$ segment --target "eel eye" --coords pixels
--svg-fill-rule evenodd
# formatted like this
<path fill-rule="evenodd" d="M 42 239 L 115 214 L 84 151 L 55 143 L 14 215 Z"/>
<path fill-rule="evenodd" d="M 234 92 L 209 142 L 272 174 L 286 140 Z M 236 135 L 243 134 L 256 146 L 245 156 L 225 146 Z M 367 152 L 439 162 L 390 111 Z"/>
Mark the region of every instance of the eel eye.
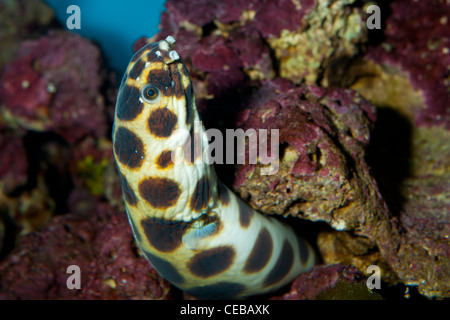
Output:
<path fill-rule="evenodd" d="M 141 96 L 143 99 L 145 101 L 149 103 L 154 103 L 156 99 L 157 99 L 159 95 L 159 91 L 158 90 L 155 86 L 150 85 L 146 85 L 141 91 Z"/>

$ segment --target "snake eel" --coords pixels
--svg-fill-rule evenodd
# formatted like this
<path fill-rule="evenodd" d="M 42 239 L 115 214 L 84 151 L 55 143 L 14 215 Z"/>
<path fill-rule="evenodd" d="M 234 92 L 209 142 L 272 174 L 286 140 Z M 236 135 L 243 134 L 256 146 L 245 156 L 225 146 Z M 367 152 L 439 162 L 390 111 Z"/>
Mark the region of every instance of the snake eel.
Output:
<path fill-rule="evenodd" d="M 294 280 L 300 273 L 308 271 L 316 262 L 314 251 L 306 241 L 297 235 L 289 225 L 254 210 L 219 181 L 211 164 L 194 160 L 189 150 L 197 148 L 196 144 L 200 139 L 204 147 L 209 143 L 202 125 L 199 132 L 194 132 L 194 123 L 200 121 L 191 80 L 187 69 L 176 51 L 171 48 L 176 39 L 170 36 L 164 40 L 148 44 L 135 53 L 128 66 L 118 92 L 112 135 L 114 154 L 120 178 L 127 215 L 136 241 L 145 257 L 160 275 L 178 288 L 200 299 L 238 299 L 274 291 Z"/>

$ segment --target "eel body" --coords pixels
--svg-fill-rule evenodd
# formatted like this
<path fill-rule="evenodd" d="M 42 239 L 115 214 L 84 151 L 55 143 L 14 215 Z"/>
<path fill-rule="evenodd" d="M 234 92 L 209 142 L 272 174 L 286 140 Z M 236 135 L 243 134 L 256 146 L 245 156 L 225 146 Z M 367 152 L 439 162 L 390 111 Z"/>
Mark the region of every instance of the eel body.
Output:
<path fill-rule="evenodd" d="M 267 293 L 288 284 L 301 273 L 309 270 L 315 263 L 315 255 L 309 244 L 295 233 L 290 226 L 272 217 L 261 214 L 253 209 L 218 180 L 212 165 L 194 158 L 203 153 L 209 142 L 202 125 L 199 132 L 194 132 L 194 125 L 201 122 L 196 106 L 193 88 L 188 71 L 176 51 L 171 48 L 175 40 L 170 36 L 164 40 L 146 45 L 135 54 L 127 68 L 118 93 L 112 138 L 115 158 L 121 181 L 127 215 L 136 240 L 143 254 L 160 275 L 177 287 L 196 297 L 204 299 L 234 299 Z"/>

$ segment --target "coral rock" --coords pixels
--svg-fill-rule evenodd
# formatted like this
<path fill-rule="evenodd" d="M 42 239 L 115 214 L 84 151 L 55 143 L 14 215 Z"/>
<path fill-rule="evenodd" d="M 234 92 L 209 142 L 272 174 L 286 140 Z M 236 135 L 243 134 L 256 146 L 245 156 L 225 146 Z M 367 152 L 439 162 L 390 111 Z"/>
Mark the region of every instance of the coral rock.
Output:
<path fill-rule="evenodd" d="M 2 49 L 0 55 L 0 69 L 13 57 L 22 40 L 30 36 L 35 36 L 41 34 L 45 29 L 45 27 L 52 23 L 54 15 L 53 10 L 40 0 L 32 0 L 14 1 L 0 0 L 0 39 L 2 39 Z"/>
<path fill-rule="evenodd" d="M 9 299 L 19 298 L 24 299 L 161 299 L 168 298 L 170 293 L 170 286 L 167 282 L 156 276 L 156 273 L 142 256 L 137 255 L 137 249 L 134 244 L 131 231 L 125 214 L 110 214 L 111 208 L 107 205 L 101 204 L 96 206 L 96 214 L 86 217 L 74 215 L 67 215 L 56 218 L 43 230 L 23 237 L 20 246 L 7 257 L 0 266 L 2 276 L 0 284 L 0 296 Z M 81 289 L 68 289 L 66 282 L 71 273 L 67 273 L 67 268 L 71 265 L 77 265 L 81 271 Z"/>
<path fill-rule="evenodd" d="M 18 125 L 27 129 L 42 131 L 55 131 L 68 141 L 73 142 L 88 134 L 93 134 L 99 137 L 104 135 L 106 130 L 106 118 L 104 114 L 104 104 L 102 96 L 98 95 L 101 83 L 100 66 L 99 62 L 100 54 L 98 49 L 87 40 L 75 34 L 62 32 L 52 32 L 48 35 L 35 40 L 24 41 L 19 48 L 13 61 L 6 65 L 1 76 L 0 96 L 2 101 L 2 113 L 10 126 Z"/>
<path fill-rule="evenodd" d="M 443 125 L 450 129 L 450 111 L 449 107 L 450 95 L 450 83 L 448 77 L 448 67 L 450 63 L 450 45 L 449 26 L 450 6 L 448 2 L 442 1 L 436 1 L 432 3 L 415 2 L 412 6 L 409 0 L 399 0 L 391 4 L 391 14 L 387 20 L 384 34 L 385 38 L 384 46 L 370 47 L 368 54 L 369 58 L 380 64 L 398 67 L 408 73 L 409 79 L 414 89 L 421 91 L 424 97 L 425 106 L 417 110 L 413 109 L 413 119 L 416 124 L 425 126 L 436 125 Z"/>
<path fill-rule="evenodd" d="M 26 184 L 28 177 L 27 171 L 29 166 L 26 151 L 20 134 L 14 134 L 6 130 L 0 130 L 0 150 L 2 151 L 0 155 L 0 192 L 3 193 L 8 194 L 13 191 L 18 187 Z"/>
<path fill-rule="evenodd" d="M 308 300 L 317 299 L 355 300 L 378 300 L 382 298 L 379 295 L 368 290 L 365 281 L 365 277 L 359 270 L 354 267 L 340 264 L 316 267 L 311 271 L 300 276 L 292 283 L 290 292 L 282 296 L 274 297 L 275 300 Z"/>

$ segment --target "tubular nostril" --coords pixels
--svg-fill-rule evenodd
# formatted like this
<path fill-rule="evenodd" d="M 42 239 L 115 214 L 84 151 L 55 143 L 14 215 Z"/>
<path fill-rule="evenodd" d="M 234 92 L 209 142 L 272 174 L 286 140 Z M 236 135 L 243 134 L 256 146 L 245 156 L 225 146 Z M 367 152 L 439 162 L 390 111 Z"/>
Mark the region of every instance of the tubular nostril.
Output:
<path fill-rule="evenodd" d="M 166 37 L 165 41 L 172 45 L 173 44 L 176 42 L 175 38 L 173 36 L 169 35 L 170 36 Z"/>
<path fill-rule="evenodd" d="M 169 57 L 173 60 L 178 60 L 180 58 L 178 54 L 175 50 L 169 52 Z"/>

